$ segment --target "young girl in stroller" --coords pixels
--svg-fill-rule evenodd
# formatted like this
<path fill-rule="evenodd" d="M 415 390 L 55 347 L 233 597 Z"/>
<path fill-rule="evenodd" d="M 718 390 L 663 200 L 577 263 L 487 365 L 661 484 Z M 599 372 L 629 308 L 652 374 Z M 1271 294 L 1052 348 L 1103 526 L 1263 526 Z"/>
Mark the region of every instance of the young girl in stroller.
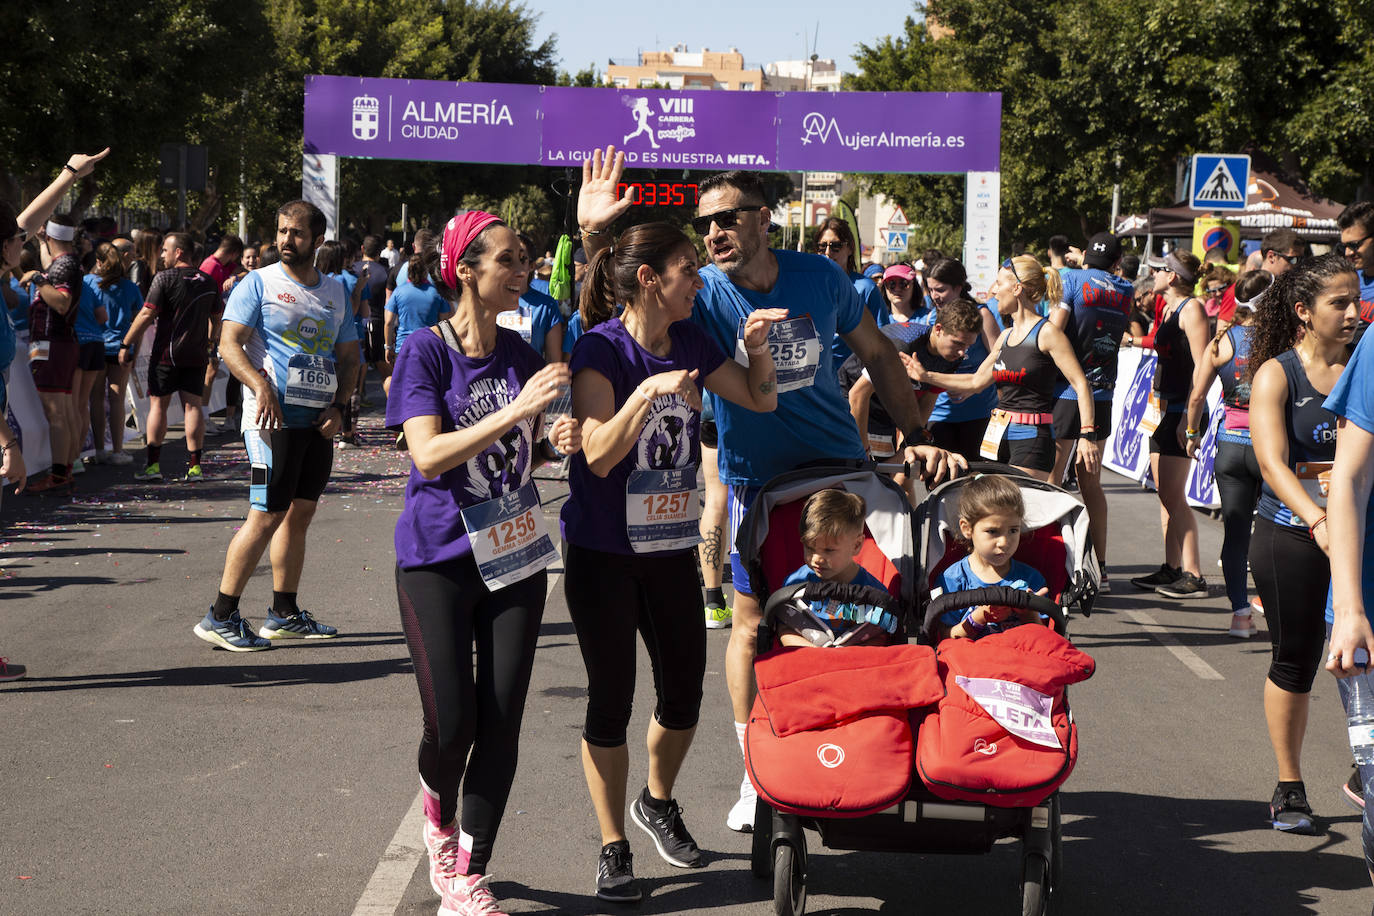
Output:
<path fill-rule="evenodd" d="M 943 571 L 941 579 L 943 593 L 951 593 L 996 586 L 1005 586 L 1043 596 L 1049 593 L 1045 578 L 1038 570 L 1015 558 L 1024 521 L 1025 505 L 1019 488 L 1008 478 L 998 475 L 985 475 L 968 482 L 960 495 L 959 518 L 960 540 L 969 546 L 970 554 Z M 1041 623 L 1048 620 L 1032 610 L 993 605 L 951 609 L 940 617 L 938 633 L 941 638 L 979 638 L 990 633 L 1000 632 L 1019 623 Z"/>
<path fill-rule="evenodd" d="M 785 578 L 784 587 L 809 582 L 823 582 L 870 587 L 887 595 L 885 586 L 857 561 L 864 544 L 866 504 L 862 496 L 839 489 L 823 489 L 811 495 L 802 508 L 800 528 L 805 564 Z M 835 646 L 868 644 L 881 641 L 896 630 L 897 618 L 881 605 L 867 604 L 851 593 L 843 599 L 831 598 L 806 601 L 800 598 L 781 609 L 778 639 L 783 646 Z"/>

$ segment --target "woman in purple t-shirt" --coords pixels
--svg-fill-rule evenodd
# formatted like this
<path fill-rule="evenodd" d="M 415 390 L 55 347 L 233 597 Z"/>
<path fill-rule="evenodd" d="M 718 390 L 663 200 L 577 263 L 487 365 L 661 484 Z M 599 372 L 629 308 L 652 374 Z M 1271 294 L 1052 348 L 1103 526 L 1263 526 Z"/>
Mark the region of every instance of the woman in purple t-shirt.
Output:
<path fill-rule="evenodd" d="M 584 427 L 584 451 L 570 462 L 570 497 L 562 512 L 565 547 L 565 595 L 588 673 L 588 701 L 581 756 L 603 838 L 596 896 L 618 902 L 640 899 L 624 829 L 629 758 L 626 740 L 634 691 L 637 630 L 653 665 L 657 702 L 648 733 L 649 769 L 647 783 L 630 808 L 633 820 L 651 836 L 664 860 L 679 867 L 700 867 L 701 853 L 685 827 L 671 790 L 697 724 L 706 659 L 704 611 L 693 548 L 699 539 L 696 474 L 700 459 L 699 432 L 702 388 L 760 413 L 776 409 L 776 373 L 766 337 L 773 321 L 787 317 L 785 309 L 756 310 L 744 321 L 743 338 L 749 369 L 730 359 L 689 318 L 701 283 L 696 250 L 679 230 L 662 222 L 633 227 L 592 259 L 579 306 L 586 333 L 578 340 L 571 357 L 573 412 Z M 615 303 L 626 304 L 621 317 L 612 317 Z"/>
<path fill-rule="evenodd" d="M 547 365 L 515 332 L 497 327 L 497 313 L 517 309 L 527 267 L 517 234 L 491 214 L 472 212 L 450 220 L 443 234 L 439 267 L 455 313 L 435 327 L 416 331 L 396 361 L 387 409 L 387 426 L 404 430 L 413 464 L 395 536 L 399 609 L 422 700 L 424 725 L 419 757 L 431 885 L 442 898 L 441 912 L 498 912 L 497 902 L 485 885 L 486 867 L 514 777 L 519 731 L 547 589 L 546 565 L 557 556 L 544 522 L 531 474 L 540 460 L 576 452 L 580 446 L 579 423 L 564 416 L 552 425 L 550 440 L 536 441 L 546 407 L 570 384 L 569 369 L 561 364 Z M 473 669 L 474 643 L 482 664 Z"/>

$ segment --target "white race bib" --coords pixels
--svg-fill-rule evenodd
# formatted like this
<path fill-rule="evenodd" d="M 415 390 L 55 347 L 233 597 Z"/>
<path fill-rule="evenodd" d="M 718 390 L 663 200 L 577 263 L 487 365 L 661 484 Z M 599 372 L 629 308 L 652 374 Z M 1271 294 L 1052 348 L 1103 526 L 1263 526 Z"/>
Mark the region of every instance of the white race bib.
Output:
<path fill-rule="evenodd" d="M 777 390 L 779 394 L 811 386 L 819 369 L 822 348 L 811 317 L 805 316 L 776 322 L 770 327 L 768 343 L 777 373 Z M 749 361 L 743 340 L 745 319 L 739 319 L 735 360 L 747 368 Z"/>
<path fill-rule="evenodd" d="M 50 350 L 50 341 L 46 340 L 34 340 L 29 343 L 28 358 L 30 362 L 44 361 L 49 358 Z"/>
<path fill-rule="evenodd" d="M 334 360 L 328 357 L 306 354 L 295 354 L 288 361 L 288 371 L 284 402 L 291 406 L 325 408 L 331 404 L 337 387 L 337 383 Z"/>
<path fill-rule="evenodd" d="M 867 442 L 869 457 L 876 459 L 893 457 L 896 453 L 896 439 L 895 434 L 877 435 L 870 432 L 867 436 Z"/>
<path fill-rule="evenodd" d="M 980 449 L 980 456 L 986 459 L 994 461 L 998 460 L 1001 443 L 1004 437 L 1010 421 L 1010 413 L 996 408 L 991 414 L 983 437 Z"/>
<path fill-rule="evenodd" d="M 550 538 L 534 482 L 530 480 L 518 490 L 460 510 L 481 578 L 490 591 L 521 581 L 549 565 L 559 556 Z"/>
<path fill-rule="evenodd" d="M 635 553 L 644 553 L 689 548 L 700 542 L 699 524 L 700 508 L 697 486 L 696 468 L 631 471 L 626 486 L 626 516 L 629 541 Z"/>
<path fill-rule="evenodd" d="M 1157 393 L 1152 391 L 1149 396 L 1145 411 L 1140 424 L 1141 431 L 1148 436 L 1152 436 L 1162 422 L 1164 411 L 1164 406 Z"/>
<path fill-rule="evenodd" d="M 500 312 L 497 317 L 498 326 L 518 332 L 527 344 L 531 342 L 533 322 L 531 316 L 522 314 L 518 311 Z"/>
<path fill-rule="evenodd" d="M 1307 493 L 1318 506 L 1324 508 L 1328 499 L 1330 478 L 1334 462 L 1311 462 L 1301 461 L 1296 463 L 1295 473 Z M 1302 519 L 1295 513 L 1293 517 L 1295 524 L 1306 526 L 1316 522 Z"/>

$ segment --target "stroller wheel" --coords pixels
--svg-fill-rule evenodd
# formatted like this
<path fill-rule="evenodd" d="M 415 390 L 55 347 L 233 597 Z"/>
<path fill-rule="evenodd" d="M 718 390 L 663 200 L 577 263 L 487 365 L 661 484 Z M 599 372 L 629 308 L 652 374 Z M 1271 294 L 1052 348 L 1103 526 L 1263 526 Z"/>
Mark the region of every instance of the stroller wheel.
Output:
<path fill-rule="evenodd" d="M 773 834 L 772 824 L 773 816 L 772 809 L 761 800 L 756 800 L 756 809 L 753 829 L 751 835 L 751 871 L 756 878 L 767 878 L 772 875 L 773 863 L 772 838 Z"/>
<path fill-rule="evenodd" d="M 804 912 L 806 900 L 805 873 L 805 853 L 793 848 L 789 843 L 783 842 L 778 845 L 774 853 L 774 900 L 776 916 L 801 916 Z"/>
<path fill-rule="evenodd" d="M 1023 901 L 1023 916 L 1044 916 L 1048 911 L 1050 884 L 1049 883 L 1049 865 L 1039 853 L 1029 853 L 1024 856 L 1023 865 L 1022 893 Z"/>

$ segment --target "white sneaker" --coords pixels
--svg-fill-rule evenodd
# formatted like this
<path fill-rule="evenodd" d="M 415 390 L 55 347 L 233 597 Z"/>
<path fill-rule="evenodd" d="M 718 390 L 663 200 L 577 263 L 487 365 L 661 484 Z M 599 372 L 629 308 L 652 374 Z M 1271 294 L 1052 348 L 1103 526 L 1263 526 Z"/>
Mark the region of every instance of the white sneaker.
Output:
<path fill-rule="evenodd" d="M 86 473 L 86 468 L 83 460 L 80 457 L 76 458 L 71 466 L 71 474 L 74 475 Z"/>
<path fill-rule="evenodd" d="M 757 794 L 746 772 L 740 788 L 740 797 L 734 805 L 727 816 L 727 828 L 737 832 L 751 833 L 753 829 L 757 799 Z"/>
<path fill-rule="evenodd" d="M 706 605 L 705 610 L 705 626 L 709 629 L 724 629 L 732 626 L 732 609 L 728 606 L 718 606 Z"/>
<path fill-rule="evenodd" d="M 105 462 L 111 465 L 128 465 L 132 464 L 134 459 L 126 452 L 121 450 L 119 451 L 111 451 L 106 455 Z"/>

